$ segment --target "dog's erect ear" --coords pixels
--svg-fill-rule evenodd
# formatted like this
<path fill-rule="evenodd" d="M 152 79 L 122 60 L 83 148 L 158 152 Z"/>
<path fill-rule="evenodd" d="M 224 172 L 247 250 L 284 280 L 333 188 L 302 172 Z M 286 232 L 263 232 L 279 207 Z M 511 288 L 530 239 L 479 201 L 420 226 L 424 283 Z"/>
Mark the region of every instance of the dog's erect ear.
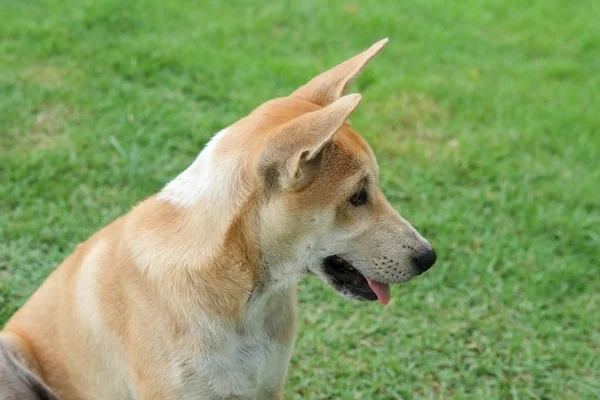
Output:
<path fill-rule="evenodd" d="M 315 173 L 321 158 L 321 152 L 327 143 L 331 142 L 335 134 L 361 101 L 361 96 L 357 94 L 352 94 L 343 97 L 323 108 L 303 115 L 282 125 L 272 142 L 263 154 L 261 165 L 267 185 L 271 186 L 275 184 L 285 190 L 297 190 L 307 184 Z"/>
<path fill-rule="evenodd" d="M 317 76 L 303 86 L 292 93 L 292 96 L 300 97 L 313 103 L 323 106 L 330 104 L 341 97 L 347 87 L 358 75 L 366 65 L 387 43 L 387 38 L 377 42 L 365 51 L 349 59 L 329 70 Z"/>

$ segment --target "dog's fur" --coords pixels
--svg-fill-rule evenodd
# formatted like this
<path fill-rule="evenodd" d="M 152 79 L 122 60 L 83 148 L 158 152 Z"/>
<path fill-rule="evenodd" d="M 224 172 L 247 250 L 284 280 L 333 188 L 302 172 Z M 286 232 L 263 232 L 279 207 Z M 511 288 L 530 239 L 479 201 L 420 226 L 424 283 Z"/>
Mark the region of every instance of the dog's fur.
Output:
<path fill-rule="evenodd" d="M 317 77 L 287 97 L 270 100 L 245 117 L 217 134 L 189 167 L 156 195 L 152 196 L 78 246 L 8 322 L 0 336 L 0 364 L 1 400 L 14 398 L 14 393 L 26 393 L 17 398 L 54 399 L 52 392 L 62 399 L 283 399 L 283 385 L 294 342 L 296 326 L 295 281 L 305 273 L 316 274 L 342 294 L 351 298 L 375 300 L 374 292 L 337 279 L 324 265 L 332 254 L 341 257 L 365 277 L 381 301 L 387 303 L 386 285 L 405 281 L 422 272 L 414 263 L 420 252 L 431 250 L 430 245 L 390 206 L 378 186 L 378 168 L 371 148 L 345 121 L 362 99 L 358 94 L 343 96 L 346 87 L 388 40 L 383 41 Z"/>
<path fill-rule="evenodd" d="M 0 400 L 58 400 L 51 391 L 23 362 L 18 343 L 18 338 L 5 333 L 0 341 Z"/>

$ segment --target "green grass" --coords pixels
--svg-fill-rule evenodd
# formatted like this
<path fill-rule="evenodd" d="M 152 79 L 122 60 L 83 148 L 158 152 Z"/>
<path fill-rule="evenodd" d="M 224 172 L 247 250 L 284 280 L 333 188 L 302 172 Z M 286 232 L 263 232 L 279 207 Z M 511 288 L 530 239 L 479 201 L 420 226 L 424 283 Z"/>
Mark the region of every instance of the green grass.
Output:
<path fill-rule="evenodd" d="M 438 265 L 427 274 L 395 289 L 390 306 L 347 302 L 314 278 L 300 282 L 301 322 L 287 387 L 290 399 L 600 399 L 600 280 L 599 276 L 600 222 L 600 7 L 597 1 L 525 0 L 495 1 L 392 0 L 348 1 L 243 2 L 226 6 L 214 1 L 31 0 L 26 2 L 2 2 L 0 25 L 0 318 L 1 325 L 78 243 L 160 187 L 190 163 L 210 136 L 270 98 L 287 94 L 315 74 L 389 35 L 391 41 L 352 88 L 363 93 L 363 102 L 353 117 L 353 126 L 367 138 L 380 158 L 383 188 L 394 205 L 432 242 L 439 254 Z"/>

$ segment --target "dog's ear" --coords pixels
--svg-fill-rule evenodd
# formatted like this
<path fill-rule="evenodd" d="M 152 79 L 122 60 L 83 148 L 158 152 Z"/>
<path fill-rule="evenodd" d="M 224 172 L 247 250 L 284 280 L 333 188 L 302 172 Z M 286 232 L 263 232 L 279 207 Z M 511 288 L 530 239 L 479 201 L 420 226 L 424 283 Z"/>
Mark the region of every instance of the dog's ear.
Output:
<path fill-rule="evenodd" d="M 315 174 L 321 161 L 322 150 L 331 142 L 335 134 L 361 101 L 361 94 L 350 94 L 339 99 L 319 110 L 307 113 L 282 125 L 273 140 L 262 155 L 260 165 L 262 172 L 263 178 L 267 186 L 275 185 L 284 190 L 298 190 L 307 184 Z"/>
<path fill-rule="evenodd" d="M 387 43 L 387 38 L 377 42 L 365 51 L 347 60 L 327 71 L 317 76 L 303 86 L 292 93 L 292 96 L 299 97 L 321 106 L 325 106 L 340 98 L 349 84 L 355 79 L 366 65 Z"/>

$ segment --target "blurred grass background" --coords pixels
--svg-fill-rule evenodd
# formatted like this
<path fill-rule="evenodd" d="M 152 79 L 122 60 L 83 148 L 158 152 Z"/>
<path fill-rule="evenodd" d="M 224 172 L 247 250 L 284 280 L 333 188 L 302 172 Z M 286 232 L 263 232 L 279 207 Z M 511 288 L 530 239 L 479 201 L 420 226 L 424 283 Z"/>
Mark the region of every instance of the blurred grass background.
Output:
<path fill-rule="evenodd" d="M 600 153 L 600 2 L 496 0 L 453 2 L 438 0 L 231 2 L 76 0 L 0 1 L 0 324 L 4 322 L 78 242 L 126 211 L 135 202 L 156 191 L 190 163 L 210 136 L 268 99 L 287 94 L 318 73 L 388 36 L 391 41 L 350 90 L 363 93 L 363 102 L 352 118 L 353 126 L 367 138 L 380 158 L 383 188 L 394 205 L 430 240 L 438 252 L 438 265 L 427 274 L 395 289 L 389 307 L 345 301 L 316 279 L 308 278 L 300 283 L 301 322 L 287 386 L 289 399 L 600 399 L 599 157 Z"/>

